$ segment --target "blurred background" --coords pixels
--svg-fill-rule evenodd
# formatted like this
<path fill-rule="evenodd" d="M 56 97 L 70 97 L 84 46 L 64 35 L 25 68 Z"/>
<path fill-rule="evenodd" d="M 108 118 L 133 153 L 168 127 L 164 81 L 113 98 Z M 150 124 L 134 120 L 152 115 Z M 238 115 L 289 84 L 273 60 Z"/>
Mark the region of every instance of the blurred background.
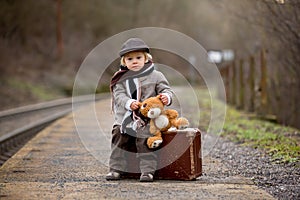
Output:
<path fill-rule="evenodd" d="M 300 4 L 299 0 L 163 0 L 86 0 L 0 0 L 0 94 L 0 110 L 70 96 L 76 74 L 83 60 L 92 49 L 107 38 L 113 35 L 129 29 L 140 27 L 162 27 L 172 29 L 183 33 L 197 41 L 207 50 L 216 50 L 221 51 L 225 49 L 233 50 L 235 59 L 231 61 L 223 61 L 217 63 L 225 83 L 228 102 L 242 109 L 260 114 L 283 124 L 299 127 L 300 103 Z M 189 63 L 166 52 L 153 51 L 155 57 L 159 63 L 161 57 L 169 57 L 172 62 L 164 63 L 176 68 Z M 112 73 L 118 69 L 118 61 L 112 63 L 104 80 L 107 84 L 100 84 L 99 91 L 109 91 L 108 82 Z"/>

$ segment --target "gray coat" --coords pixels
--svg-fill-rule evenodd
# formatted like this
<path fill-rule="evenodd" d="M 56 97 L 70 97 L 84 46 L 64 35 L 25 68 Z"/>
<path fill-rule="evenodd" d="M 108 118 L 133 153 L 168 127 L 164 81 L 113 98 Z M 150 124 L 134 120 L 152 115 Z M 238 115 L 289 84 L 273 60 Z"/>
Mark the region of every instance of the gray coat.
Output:
<path fill-rule="evenodd" d="M 147 76 L 142 77 L 138 78 L 138 81 L 140 86 L 140 90 L 139 101 L 141 102 L 150 97 L 152 97 L 162 93 L 166 93 L 170 98 L 170 104 L 172 101 L 173 92 L 170 87 L 168 82 L 164 75 L 160 72 L 156 70 L 155 69 L 152 73 Z M 126 81 L 122 81 L 122 82 L 116 84 L 113 89 L 114 109 L 114 116 L 115 120 L 114 125 L 121 125 L 124 116 L 127 111 L 130 110 L 130 103 L 135 100 L 133 100 L 127 92 L 126 87 Z"/>

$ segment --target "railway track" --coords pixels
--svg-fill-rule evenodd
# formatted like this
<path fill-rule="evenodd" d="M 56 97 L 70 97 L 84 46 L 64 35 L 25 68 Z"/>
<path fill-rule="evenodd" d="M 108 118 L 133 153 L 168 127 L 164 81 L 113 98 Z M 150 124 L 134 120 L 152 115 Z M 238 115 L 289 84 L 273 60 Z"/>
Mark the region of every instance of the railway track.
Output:
<path fill-rule="evenodd" d="M 99 94 L 94 97 L 89 95 L 70 98 L 61 99 L 48 102 L 31 105 L 8 110 L 0 112 L 0 167 L 7 160 L 11 157 L 34 136 L 40 131 L 46 127 L 51 123 L 56 120 L 64 116 L 72 111 L 72 109 L 77 108 L 88 103 L 106 98 L 108 98 L 110 94 Z"/>

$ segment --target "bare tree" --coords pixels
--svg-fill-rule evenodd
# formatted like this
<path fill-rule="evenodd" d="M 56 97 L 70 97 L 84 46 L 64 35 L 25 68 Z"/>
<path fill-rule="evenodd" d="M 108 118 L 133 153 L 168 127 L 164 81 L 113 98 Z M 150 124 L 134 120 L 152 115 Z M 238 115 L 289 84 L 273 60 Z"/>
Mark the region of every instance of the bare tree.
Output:
<path fill-rule="evenodd" d="M 232 19 L 247 24 L 248 28 L 241 32 L 241 36 L 247 36 L 248 42 L 243 42 L 242 37 L 237 37 L 236 40 L 240 45 L 235 47 L 240 50 L 245 49 L 245 45 L 249 45 L 250 52 L 255 52 L 259 49 L 267 49 L 267 54 L 266 56 L 268 69 L 268 94 L 271 104 L 273 110 L 276 114 L 280 122 L 291 125 L 298 126 L 300 110 L 300 97 L 299 93 L 300 83 L 300 70 L 299 66 L 300 60 L 299 56 L 300 50 L 300 20 L 299 16 L 300 2 L 296 0 L 258 0 L 248 1 L 242 0 L 238 1 L 232 0 L 231 3 L 221 1 L 223 8 L 232 14 Z M 249 33 L 246 33 L 247 30 L 251 30 L 251 34 L 255 35 L 256 38 L 249 37 Z M 256 43 L 257 49 L 252 44 Z M 236 29 L 239 27 L 231 27 Z"/>
<path fill-rule="evenodd" d="M 58 57 L 62 57 L 64 48 L 63 46 L 62 29 L 62 0 L 56 0 L 56 35 L 57 45 L 57 49 Z"/>

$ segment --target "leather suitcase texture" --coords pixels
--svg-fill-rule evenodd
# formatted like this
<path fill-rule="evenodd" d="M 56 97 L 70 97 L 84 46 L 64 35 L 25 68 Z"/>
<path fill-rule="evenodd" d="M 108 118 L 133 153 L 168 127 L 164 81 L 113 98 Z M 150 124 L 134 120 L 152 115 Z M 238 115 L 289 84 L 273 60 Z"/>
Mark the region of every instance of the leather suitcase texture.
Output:
<path fill-rule="evenodd" d="M 193 128 L 185 128 L 187 129 L 180 130 L 168 131 L 168 133 L 163 134 L 163 142 L 158 152 L 158 170 L 156 171 L 155 178 L 157 179 L 180 180 L 194 180 L 202 174 L 202 166 L 201 143 L 201 133 L 199 129 Z M 129 163 L 129 168 L 136 170 L 139 165 L 138 161 L 135 157 L 131 157 Z M 126 175 L 125 177 L 130 178 L 139 178 L 139 174 L 131 174 Z"/>

